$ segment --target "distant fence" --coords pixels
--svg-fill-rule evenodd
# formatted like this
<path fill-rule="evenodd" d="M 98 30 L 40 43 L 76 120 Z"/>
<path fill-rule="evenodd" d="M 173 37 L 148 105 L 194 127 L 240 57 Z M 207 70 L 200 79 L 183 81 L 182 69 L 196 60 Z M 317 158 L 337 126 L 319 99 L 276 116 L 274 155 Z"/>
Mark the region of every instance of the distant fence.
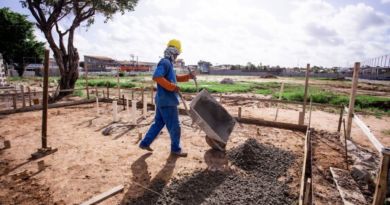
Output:
<path fill-rule="evenodd" d="M 252 72 L 239 70 L 210 70 L 209 74 L 212 75 L 232 75 L 253 76 L 264 76 L 271 75 L 289 77 L 304 77 L 306 73 L 296 72 L 282 72 L 270 71 L 266 72 L 262 71 L 256 71 Z M 327 78 L 336 78 L 351 77 L 352 75 L 353 74 L 345 73 L 310 73 L 311 78 L 312 77 Z"/>

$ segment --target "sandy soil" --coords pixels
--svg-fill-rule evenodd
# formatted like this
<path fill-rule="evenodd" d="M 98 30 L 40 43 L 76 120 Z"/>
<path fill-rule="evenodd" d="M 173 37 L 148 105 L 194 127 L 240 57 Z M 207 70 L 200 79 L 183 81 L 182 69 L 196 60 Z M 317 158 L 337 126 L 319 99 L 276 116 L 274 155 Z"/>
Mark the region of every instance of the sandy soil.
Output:
<path fill-rule="evenodd" d="M 198 170 L 224 171 L 233 165 L 223 156 L 216 154 L 210 154 L 208 145 L 204 142 L 204 134 L 189 127 L 190 121 L 188 117 L 181 116 L 182 124 L 182 145 L 190 154 L 188 158 L 181 158 L 173 160 L 169 157 L 169 137 L 165 128 L 152 147 L 155 151 L 150 156 L 136 146 L 139 141 L 138 133 L 145 133 L 153 117 L 153 111 L 149 111 L 146 119 L 141 122 L 139 128 L 129 129 L 128 122 L 129 118 L 126 111 L 120 112 L 121 121 L 109 136 L 102 135 L 102 130 L 112 124 L 111 104 L 104 104 L 100 111 L 104 113 L 96 117 L 96 109 L 94 104 L 49 110 L 48 133 L 48 142 L 49 146 L 60 149 L 57 152 L 44 158 L 47 168 L 41 172 L 37 172 L 37 166 L 36 161 L 26 161 L 40 146 L 41 112 L 35 112 L 23 113 L 1 117 L 0 135 L 3 139 L 11 141 L 12 148 L 0 152 L 0 171 L 8 168 L 11 172 L 0 177 L 4 184 L 0 192 L 0 202 L 12 202 L 16 204 L 31 204 L 31 197 L 35 198 L 38 205 L 41 197 L 46 199 L 42 202 L 64 204 L 71 204 L 83 202 L 91 197 L 120 184 L 125 184 L 125 191 L 110 198 L 101 204 L 113 204 L 120 203 L 124 197 L 134 197 L 142 195 L 146 190 L 133 182 L 143 182 L 145 187 L 155 179 L 165 179 L 167 187 L 171 179 L 177 179 L 184 173 L 192 173 Z M 227 147 L 228 151 L 238 146 L 249 138 L 255 138 L 259 143 L 269 144 L 293 153 L 297 157 L 285 176 L 279 178 L 287 184 L 292 194 L 298 195 L 302 160 L 304 133 L 251 125 L 243 125 L 243 127 L 237 126 L 230 139 Z M 247 116 L 273 120 L 276 112 L 275 105 L 255 102 L 239 102 L 243 109 L 243 116 Z M 327 170 L 329 166 L 333 166 L 343 168 L 343 159 L 339 150 L 327 158 L 329 143 L 318 142 L 319 149 L 315 150 L 319 158 L 316 165 L 320 171 Z M 338 113 L 330 113 L 315 109 L 312 113 L 312 126 L 317 130 L 324 130 L 328 132 L 333 132 L 337 131 Z M 382 135 L 382 129 L 388 129 L 388 118 L 379 119 L 367 116 L 362 118 L 371 128 L 380 141 L 385 145 L 390 145 L 388 137 Z M 297 107 L 280 105 L 278 121 L 297 123 L 298 119 L 298 113 L 301 108 Z M 352 137 L 356 142 L 370 148 L 370 143 L 357 127 L 353 126 Z M 336 204 L 338 194 L 334 190 L 333 183 L 318 181 L 325 186 L 323 193 L 333 196 Z M 24 170 L 30 171 L 34 176 L 26 180 L 15 180 L 10 177 Z M 238 109 L 237 103 L 223 102 L 231 114 L 236 114 Z M 24 189 L 29 190 L 30 195 L 20 196 Z M 140 170 L 144 171 L 148 174 L 138 175 Z M 11 201 L 8 197 L 9 194 L 14 196 Z M 324 202 L 319 204 L 328 204 Z"/>
<path fill-rule="evenodd" d="M 112 118 L 110 113 L 111 105 L 105 104 L 103 109 L 105 113 L 96 118 L 96 111 L 92 105 L 87 105 L 49 110 L 48 131 L 48 145 L 54 148 L 58 148 L 58 152 L 43 158 L 47 167 L 44 171 L 37 173 L 37 166 L 36 161 L 26 161 L 40 146 L 40 140 L 41 112 L 33 112 L 4 116 L 0 120 L 1 124 L 0 135 L 6 140 L 10 140 L 12 145 L 11 149 L 1 151 L 1 159 L 4 167 L 13 170 L 0 178 L 4 180 L 11 180 L 10 177 L 16 173 L 26 170 L 36 174 L 29 179 L 19 181 L 20 187 L 38 186 L 44 188 L 44 195 L 48 202 L 70 204 L 83 202 L 91 197 L 120 184 L 125 184 L 125 192 L 117 195 L 107 200 L 102 204 L 114 204 L 121 201 L 125 193 L 137 195 L 143 192 L 142 188 L 133 190 L 132 183 L 134 176 L 134 163 L 145 155 L 145 151 L 137 149 L 138 137 L 138 132 L 145 133 L 152 118 L 153 113 L 149 112 L 149 117 L 141 123 L 146 125 L 132 130 L 118 128 L 109 136 L 103 136 L 100 131 L 111 124 Z M 203 133 L 194 131 L 191 127 L 185 126 L 190 123 L 189 118 L 182 116 L 183 123 L 182 130 L 182 140 L 183 146 L 190 154 L 188 158 L 180 158 L 172 162 L 169 158 L 169 148 L 170 140 L 165 129 L 153 145 L 154 153 L 145 159 L 149 179 L 154 179 L 155 177 L 168 179 L 179 176 L 179 173 L 190 173 L 197 169 L 222 170 L 227 166 L 231 166 L 226 159 L 208 154 L 209 147 L 205 142 Z M 227 148 L 230 149 L 241 144 L 249 137 L 255 137 L 259 142 L 272 144 L 281 149 L 293 152 L 297 157 L 285 177 L 292 178 L 288 184 L 291 189 L 292 194 L 298 194 L 301 169 L 303 134 L 286 130 L 262 127 L 257 135 L 257 127 L 244 125 L 243 128 L 237 128 L 233 133 Z M 7 201 L 7 194 L 11 193 L 17 195 L 10 187 L 4 187 L 0 193 L 0 201 L 12 202 L 16 204 L 30 204 L 30 198 L 15 197 L 15 201 Z M 123 122 L 127 120 L 126 111 L 120 113 Z M 39 199 L 40 195 L 32 190 L 31 196 Z"/>

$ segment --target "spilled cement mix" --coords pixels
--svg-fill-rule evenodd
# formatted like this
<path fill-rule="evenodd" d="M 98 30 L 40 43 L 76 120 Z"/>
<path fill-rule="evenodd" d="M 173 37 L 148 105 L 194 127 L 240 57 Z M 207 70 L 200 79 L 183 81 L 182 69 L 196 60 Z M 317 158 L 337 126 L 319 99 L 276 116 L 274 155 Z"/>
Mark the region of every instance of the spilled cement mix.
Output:
<path fill-rule="evenodd" d="M 225 155 L 232 164 L 239 168 L 238 170 L 232 169 L 228 171 L 217 171 L 199 170 L 189 174 L 185 174 L 175 178 L 168 184 L 162 180 L 155 180 L 142 195 L 135 198 L 130 198 L 123 200 L 124 204 L 187 204 L 191 205 L 206 204 L 267 204 L 272 205 L 283 204 L 292 204 L 297 201 L 297 195 L 290 194 L 290 190 L 286 183 L 278 180 L 279 176 L 286 175 L 287 170 L 291 165 L 295 159 L 294 155 L 291 153 L 272 146 L 260 144 L 254 139 L 248 139 L 244 144 L 230 151 Z"/>

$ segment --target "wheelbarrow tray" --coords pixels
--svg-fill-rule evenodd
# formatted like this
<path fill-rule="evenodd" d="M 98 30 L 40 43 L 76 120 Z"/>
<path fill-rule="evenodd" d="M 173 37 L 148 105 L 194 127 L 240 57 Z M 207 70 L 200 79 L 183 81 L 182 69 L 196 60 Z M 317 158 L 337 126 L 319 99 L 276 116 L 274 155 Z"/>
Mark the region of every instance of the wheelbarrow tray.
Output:
<path fill-rule="evenodd" d="M 209 93 L 206 89 L 203 89 L 192 101 L 190 105 L 190 116 L 195 124 L 196 124 L 206 133 L 207 137 L 222 143 L 226 145 L 230 135 L 233 130 L 236 123 L 235 119 L 231 116 L 223 106 L 213 97 Z"/>

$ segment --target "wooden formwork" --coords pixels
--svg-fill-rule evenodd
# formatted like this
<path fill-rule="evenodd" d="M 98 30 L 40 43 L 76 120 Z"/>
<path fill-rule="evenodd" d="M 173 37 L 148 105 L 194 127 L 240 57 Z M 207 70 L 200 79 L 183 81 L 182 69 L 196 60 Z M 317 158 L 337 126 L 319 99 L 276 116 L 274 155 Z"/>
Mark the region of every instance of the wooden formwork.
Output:
<path fill-rule="evenodd" d="M 299 199 L 299 205 L 308 205 L 313 203 L 313 199 L 312 194 L 313 196 L 312 179 L 312 149 L 311 134 L 313 130 L 311 129 L 307 129 L 304 145 L 304 156 L 302 170 Z"/>

